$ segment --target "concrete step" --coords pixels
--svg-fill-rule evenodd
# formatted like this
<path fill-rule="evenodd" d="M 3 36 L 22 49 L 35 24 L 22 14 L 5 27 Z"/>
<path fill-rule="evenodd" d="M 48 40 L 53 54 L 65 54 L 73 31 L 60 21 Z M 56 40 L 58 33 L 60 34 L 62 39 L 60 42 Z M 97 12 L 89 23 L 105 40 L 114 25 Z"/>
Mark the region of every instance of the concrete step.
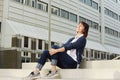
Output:
<path fill-rule="evenodd" d="M 74 80 L 72 79 L 79 80 L 120 80 L 120 69 L 61 69 L 59 70 L 60 78 L 58 79 L 53 79 L 56 80 Z M 0 69 L 0 80 L 21 80 L 26 76 L 33 70 L 29 69 Z M 41 76 L 43 77 L 48 71 L 47 69 L 43 69 L 41 72 Z M 48 80 L 46 79 L 42 79 L 43 80 Z M 38 79 L 38 80 L 42 80 L 40 79 Z"/>
<path fill-rule="evenodd" d="M 86 69 L 119 69 L 120 67 L 120 60 L 102 60 L 98 61 L 83 61 L 81 64 L 81 68 Z M 22 63 L 22 69 L 31 69 L 35 68 L 35 67 L 37 63 Z M 52 67 L 50 65 L 52 64 L 49 62 L 47 62 L 43 68 L 44 69 L 49 69 Z M 58 69 L 59 69 L 59 68 L 58 67 Z"/>
<path fill-rule="evenodd" d="M 22 63 L 22 69 L 34 69 L 36 67 L 37 63 Z M 43 68 L 41 69 L 51 69 L 51 63 L 50 62 L 46 62 Z M 58 66 L 57 69 L 60 69 Z"/>

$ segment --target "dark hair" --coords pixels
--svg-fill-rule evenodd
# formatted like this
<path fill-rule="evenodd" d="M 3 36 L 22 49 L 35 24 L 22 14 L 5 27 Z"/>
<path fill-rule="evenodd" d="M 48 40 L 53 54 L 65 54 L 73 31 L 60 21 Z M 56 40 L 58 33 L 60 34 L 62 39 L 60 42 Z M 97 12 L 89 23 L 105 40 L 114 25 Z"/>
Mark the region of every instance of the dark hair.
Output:
<path fill-rule="evenodd" d="M 89 36 L 88 35 L 89 25 L 85 22 L 81 21 L 79 24 L 81 23 L 84 27 L 84 31 L 85 30 L 83 34 L 84 34 L 85 37 Z"/>

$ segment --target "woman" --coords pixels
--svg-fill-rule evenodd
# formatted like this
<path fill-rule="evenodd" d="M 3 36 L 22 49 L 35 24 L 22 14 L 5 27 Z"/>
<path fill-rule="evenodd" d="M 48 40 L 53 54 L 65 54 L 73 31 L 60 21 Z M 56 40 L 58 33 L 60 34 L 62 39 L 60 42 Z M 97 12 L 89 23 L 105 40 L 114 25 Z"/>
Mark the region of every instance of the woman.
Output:
<path fill-rule="evenodd" d="M 70 69 L 79 68 L 81 60 L 82 60 L 82 56 L 86 43 L 86 38 L 88 34 L 89 26 L 88 24 L 84 22 L 80 22 L 76 29 L 77 34 L 76 35 L 76 36 L 68 40 L 62 47 L 54 46 L 48 51 L 48 50 L 43 51 L 42 55 L 41 53 L 41 58 L 40 58 L 36 67 L 34 71 L 30 73 L 29 77 L 34 78 L 38 77 L 39 75 L 40 77 L 40 72 L 46 61 L 46 59 L 50 59 L 51 61 L 52 68 L 50 72 L 47 75 L 48 78 L 53 77 L 55 77 L 57 74 L 56 66 L 57 66 L 63 69 Z"/>

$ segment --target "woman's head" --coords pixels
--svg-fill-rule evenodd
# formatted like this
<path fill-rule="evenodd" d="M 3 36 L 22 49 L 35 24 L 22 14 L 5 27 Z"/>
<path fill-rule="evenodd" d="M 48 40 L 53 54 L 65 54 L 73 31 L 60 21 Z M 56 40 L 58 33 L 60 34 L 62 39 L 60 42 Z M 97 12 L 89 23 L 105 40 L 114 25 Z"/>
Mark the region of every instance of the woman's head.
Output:
<path fill-rule="evenodd" d="M 89 25 L 86 23 L 82 21 L 82 22 L 79 23 L 76 30 L 78 32 L 76 33 L 80 33 L 84 34 L 85 37 L 87 37 L 89 28 Z"/>

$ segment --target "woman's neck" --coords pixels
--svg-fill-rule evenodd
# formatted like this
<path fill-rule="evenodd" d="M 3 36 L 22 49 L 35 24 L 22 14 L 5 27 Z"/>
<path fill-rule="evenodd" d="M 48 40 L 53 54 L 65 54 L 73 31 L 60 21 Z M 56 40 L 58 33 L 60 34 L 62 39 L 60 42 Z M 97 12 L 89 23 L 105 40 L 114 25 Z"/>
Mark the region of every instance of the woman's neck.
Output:
<path fill-rule="evenodd" d="M 77 33 L 75 37 L 78 37 L 84 33 Z"/>
<path fill-rule="evenodd" d="M 78 33 L 75 35 L 79 36 L 84 33 Z"/>

